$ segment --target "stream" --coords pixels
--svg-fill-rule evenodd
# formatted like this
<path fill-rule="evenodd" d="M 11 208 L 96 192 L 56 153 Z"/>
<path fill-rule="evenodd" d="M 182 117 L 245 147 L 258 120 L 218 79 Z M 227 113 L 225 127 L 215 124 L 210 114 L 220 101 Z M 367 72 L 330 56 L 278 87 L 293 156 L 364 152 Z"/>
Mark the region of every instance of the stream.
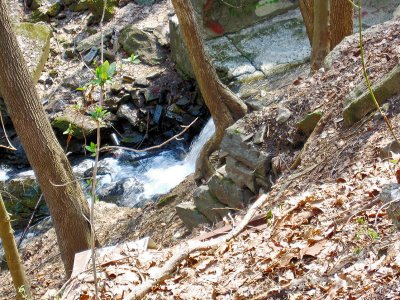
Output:
<path fill-rule="evenodd" d="M 112 157 L 106 157 L 99 160 L 97 193 L 100 199 L 109 202 L 113 202 L 119 205 L 132 207 L 137 206 L 143 206 L 148 200 L 155 200 L 158 196 L 166 193 L 176 186 L 195 170 L 195 163 L 203 145 L 210 139 L 214 132 L 214 124 L 211 118 L 206 124 L 199 135 L 193 141 L 189 148 L 185 147 L 184 143 L 178 142 L 173 149 L 169 149 L 152 152 L 137 153 L 119 150 L 115 151 Z M 72 161 L 74 174 L 79 178 L 82 178 L 82 185 L 87 195 L 88 202 L 90 198 L 88 194 L 89 188 L 85 181 L 91 176 L 94 160 L 89 158 Z M 21 180 L 25 181 L 34 178 L 34 174 L 32 170 L 19 171 L 15 170 L 8 166 L 0 166 L 0 182 L 11 182 Z"/>

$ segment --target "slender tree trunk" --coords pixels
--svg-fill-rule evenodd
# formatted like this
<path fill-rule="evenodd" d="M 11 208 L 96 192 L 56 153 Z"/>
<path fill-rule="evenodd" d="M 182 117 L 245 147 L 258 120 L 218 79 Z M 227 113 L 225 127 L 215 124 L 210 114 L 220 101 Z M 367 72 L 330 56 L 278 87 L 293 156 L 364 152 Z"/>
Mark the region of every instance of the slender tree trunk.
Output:
<path fill-rule="evenodd" d="M 202 36 L 194 14 L 194 10 L 190 0 L 172 0 L 173 5 L 178 18 L 184 42 L 189 54 L 191 64 L 205 102 L 210 112 L 216 127 L 216 131 L 213 137 L 204 146 L 196 163 L 196 172 L 195 176 L 197 180 L 209 177 L 212 173 L 212 169 L 209 162 L 209 155 L 218 148 L 222 139 L 225 129 L 234 123 L 238 119 L 245 115 L 247 108 L 243 102 L 221 82 L 217 75 L 215 70 L 211 63 L 210 59 L 206 53 Z"/>
<path fill-rule="evenodd" d="M 353 34 L 353 6 L 349 0 L 331 0 L 330 11 L 330 41 L 331 39 L 330 48 L 331 50 L 338 44 L 347 36 Z M 311 44 L 312 44 L 314 25 L 314 0 L 300 0 L 299 3 L 300 8 L 306 28 L 307 34 L 309 38 Z"/>
<path fill-rule="evenodd" d="M 326 56 L 330 50 L 330 35 L 329 31 L 330 21 L 330 0 L 314 0 L 314 20 L 313 41 L 312 46 L 311 65 L 311 69 L 315 71 L 320 69 Z"/>
<path fill-rule="evenodd" d="M 7 264 L 8 265 L 16 292 L 18 300 L 31 299 L 30 286 L 26 278 L 24 268 L 19 255 L 15 241 L 10 221 L 10 218 L 6 210 L 1 194 L 0 195 L 0 239 L 2 240 L 3 248 L 5 253 Z M 22 287 L 25 292 L 22 293 Z M 25 295 L 27 298 L 22 297 Z"/>
<path fill-rule="evenodd" d="M 3 96 L 15 129 L 24 147 L 28 159 L 38 181 L 50 211 L 57 236 L 58 243 L 67 276 L 71 275 L 75 253 L 85 250 L 90 248 L 90 225 L 87 218 L 89 214 L 88 206 L 79 183 L 75 178 L 68 160 L 56 138 L 38 97 L 32 78 L 25 63 L 24 58 L 17 42 L 7 11 L 6 0 L 0 0 L 0 91 Z"/>

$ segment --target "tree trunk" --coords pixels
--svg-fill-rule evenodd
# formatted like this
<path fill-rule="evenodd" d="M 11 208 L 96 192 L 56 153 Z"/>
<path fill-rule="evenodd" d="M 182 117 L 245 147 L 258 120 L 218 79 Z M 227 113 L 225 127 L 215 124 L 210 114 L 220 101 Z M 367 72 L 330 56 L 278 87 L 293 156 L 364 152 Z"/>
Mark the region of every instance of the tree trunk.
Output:
<path fill-rule="evenodd" d="M 3 96 L 15 129 L 25 150 L 26 154 L 43 193 L 53 221 L 62 258 L 67 276 L 71 275 L 75 253 L 85 250 L 90 248 L 90 225 L 88 221 L 89 209 L 80 185 L 76 180 L 66 156 L 56 138 L 38 97 L 32 78 L 25 63 L 24 58 L 17 42 L 7 11 L 6 0 L 0 0 L 0 91 Z"/>
<path fill-rule="evenodd" d="M 311 65 L 311 69 L 315 71 L 320 69 L 326 56 L 330 50 L 330 35 L 329 31 L 330 21 L 330 0 L 314 0 L 314 20 L 313 41 L 312 46 Z"/>
<path fill-rule="evenodd" d="M 330 7 L 330 41 L 331 39 L 330 47 L 330 51 L 338 44 L 347 36 L 353 34 L 353 5 L 347 0 L 332 0 Z M 307 34 L 309 38 L 311 44 L 312 44 L 314 24 L 314 0 L 300 0 L 299 3 L 300 8 L 306 28 Z"/>
<path fill-rule="evenodd" d="M 243 102 L 221 82 L 217 75 L 215 70 L 211 63 L 210 59 L 206 53 L 202 36 L 194 14 L 194 10 L 190 1 L 186 0 L 172 0 L 173 5 L 178 18 L 184 42 L 187 48 L 196 79 L 205 102 L 215 123 L 216 131 L 213 137 L 204 146 L 196 163 L 196 171 L 195 176 L 197 180 L 209 177 L 212 173 L 212 168 L 209 162 L 209 157 L 212 152 L 218 149 L 224 133 L 224 130 L 231 125 L 238 119 L 245 115 L 247 108 Z"/>
<path fill-rule="evenodd" d="M 10 221 L 10 218 L 6 210 L 1 194 L 0 195 L 0 238 L 2 241 L 3 247 L 5 254 L 7 263 L 13 282 L 18 300 L 31 299 L 30 286 L 26 280 L 24 268 L 19 255 L 15 241 Z M 21 289 L 23 288 L 24 292 Z"/>

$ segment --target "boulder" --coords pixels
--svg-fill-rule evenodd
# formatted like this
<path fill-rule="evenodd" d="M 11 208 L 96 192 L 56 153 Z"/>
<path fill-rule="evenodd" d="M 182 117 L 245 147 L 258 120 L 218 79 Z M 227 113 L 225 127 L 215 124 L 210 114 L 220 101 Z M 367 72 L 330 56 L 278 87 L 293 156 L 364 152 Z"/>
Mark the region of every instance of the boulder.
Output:
<path fill-rule="evenodd" d="M 256 182 L 256 178 L 253 170 L 250 169 L 245 165 L 229 156 L 226 159 L 226 168 L 227 176 L 240 188 L 246 188 L 250 189 L 250 191 L 254 193 L 258 193 L 259 186 Z"/>
<path fill-rule="evenodd" d="M 69 10 L 75 12 L 80 12 L 85 11 L 89 9 L 89 1 L 91 0 L 78 0 L 77 2 L 73 3 L 69 6 Z"/>
<path fill-rule="evenodd" d="M 133 104 L 131 103 L 127 103 L 120 105 L 117 111 L 117 116 L 121 118 L 127 119 L 132 126 L 137 126 L 140 120 L 139 115 L 139 109 L 135 108 Z"/>
<path fill-rule="evenodd" d="M 176 212 L 177 214 L 183 222 L 189 229 L 193 229 L 193 228 L 198 226 L 201 224 L 209 223 L 209 220 L 197 210 L 195 204 L 191 201 L 187 201 L 189 202 L 184 202 L 176 206 Z"/>
<path fill-rule="evenodd" d="M 280 0 L 275 3 L 265 0 L 246 0 L 248 1 L 236 0 L 230 1 L 228 5 L 222 1 L 191 0 L 200 24 L 202 24 L 205 32 L 207 36 L 219 36 L 226 33 L 236 32 L 242 29 L 258 23 L 263 20 L 272 18 L 272 17 L 283 13 L 298 6 L 294 1 L 286 0 Z"/>
<path fill-rule="evenodd" d="M 21 49 L 24 49 L 24 56 L 29 69 L 32 73 L 33 79 L 35 83 L 39 80 L 42 71 L 47 60 L 49 56 L 50 44 L 50 40 L 52 33 L 52 31 L 50 27 L 44 24 L 20 23 L 15 25 L 14 29 Z"/>
<path fill-rule="evenodd" d="M 290 69 L 303 63 L 307 60 L 310 54 L 310 47 L 309 42 L 299 10 L 294 10 L 269 20 L 265 20 L 258 24 L 217 38 L 206 40 L 205 43 L 206 49 L 211 58 L 213 64 L 219 75 L 224 81 L 237 80 L 243 81 L 263 78 L 266 75 L 270 76 L 283 73 Z M 190 61 L 180 33 L 178 21 L 176 17 L 170 18 L 170 29 L 171 51 L 172 58 L 175 62 L 178 71 L 187 77 L 194 78 L 193 72 L 191 68 Z"/>
<path fill-rule="evenodd" d="M 148 64 L 153 65 L 159 64 L 161 62 L 166 58 L 166 52 L 158 44 L 155 36 L 138 28 L 134 25 L 129 25 L 122 29 L 119 39 L 119 42 L 124 50 L 130 55 L 133 54 L 138 55 L 141 61 Z"/>
<path fill-rule="evenodd" d="M 222 220 L 222 219 L 229 211 L 226 207 L 226 206 L 219 202 L 217 198 L 211 193 L 208 186 L 203 185 L 197 188 L 193 194 L 193 200 L 196 207 L 198 211 L 204 215 L 207 219 L 213 223 L 215 223 Z"/>
<path fill-rule="evenodd" d="M 365 83 L 362 83 L 345 98 L 345 107 L 343 112 L 343 116 L 345 124 L 350 125 L 358 121 L 376 108 L 369 91 L 365 86 Z M 387 74 L 371 87 L 379 104 L 383 103 L 393 96 L 400 92 L 400 87 L 398 83 L 400 82 L 400 64 L 398 64 Z"/>
<path fill-rule="evenodd" d="M 76 138 L 81 140 L 95 133 L 97 128 L 97 124 L 90 116 L 84 115 L 79 112 L 72 110 L 66 110 L 60 115 L 55 117 L 51 124 L 54 128 L 58 129 L 62 132 L 64 132 L 68 129 L 71 124 L 73 130 L 72 135 Z M 106 126 L 102 123 L 101 127 L 103 128 Z"/>
<path fill-rule="evenodd" d="M 5 182 L 0 182 L 0 189 L 5 192 L 2 192 L 3 199 L 7 210 L 11 215 L 12 225 L 14 229 L 22 229 L 27 225 L 41 194 L 39 186 L 32 172 L 28 171 L 15 175 L 13 179 L 10 179 Z M 45 215 L 48 215 L 48 210 L 44 200 L 42 201 L 36 213 L 36 219 Z"/>
<path fill-rule="evenodd" d="M 103 12 L 103 6 L 104 0 L 88 0 L 87 2 L 87 6 L 89 10 L 92 14 L 93 15 L 92 22 L 97 23 L 101 20 Z M 119 2 L 119 0 L 108 0 L 107 3 L 103 20 L 106 22 L 110 20 L 114 15 L 115 13 L 115 9 Z"/>
<path fill-rule="evenodd" d="M 253 195 L 251 191 L 245 188 L 238 187 L 232 179 L 227 178 L 227 174 L 224 166 L 222 168 L 216 171 L 207 184 L 211 193 L 215 195 L 218 200 L 229 207 L 242 209 Z"/>
<path fill-rule="evenodd" d="M 98 32 L 82 40 L 77 43 L 76 50 L 79 52 L 87 51 L 93 48 L 94 47 L 96 48 L 100 48 L 101 42 L 101 34 L 102 33 Z M 107 43 L 111 38 L 114 32 L 114 29 L 110 28 L 104 30 L 103 35 L 103 39 L 104 43 Z"/>
<path fill-rule="evenodd" d="M 309 113 L 301 120 L 296 124 L 296 127 L 307 136 L 311 135 L 314 129 L 321 118 L 323 114 L 322 111 L 316 111 Z"/>
<path fill-rule="evenodd" d="M 263 151 L 256 149 L 252 144 L 247 141 L 253 136 L 247 136 L 241 133 L 242 131 L 240 128 L 240 121 L 230 127 L 226 129 L 223 139 L 221 143 L 221 150 L 225 151 L 233 158 L 242 164 L 246 166 L 253 172 L 257 173 L 262 176 L 266 176 L 270 169 L 271 155 Z"/>

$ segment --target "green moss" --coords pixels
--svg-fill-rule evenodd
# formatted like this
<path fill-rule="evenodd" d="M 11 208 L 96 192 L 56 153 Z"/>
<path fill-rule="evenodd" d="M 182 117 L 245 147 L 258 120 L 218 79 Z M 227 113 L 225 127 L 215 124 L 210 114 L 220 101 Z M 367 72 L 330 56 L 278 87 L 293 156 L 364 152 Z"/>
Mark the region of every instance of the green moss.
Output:
<path fill-rule="evenodd" d="M 166 205 L 173 201 L 175 198 L 176 200 L 177 195 L 175 194 L 171 194 L 173 195 L 170 195 L 160 198 L 159 202 L 157 204 L 158 207 L 161 207 Z"/>
<path fill-rule="evenodd" d="M 56 16 L 60 13 L 63 8 L 62 4 L 59 2 L 55 2 L 57 3 L 52 4 L 47 11 L 47 15 L 51 17 L 55 17 Z"/>
<path fill-rule="evenodd" d="M 103 5 L 104 1 L 102 0 L 88 0 L 88 8 L 93 15 L 93 22 L 98 23 L 101 19 L 103 11 Z M 119 0 L 111 0 L 107 1 L 107 6 L 105 11 L 104 20 L 104 21 L 108 21 L 113 17 L 115 12 L 115 8 L 118 4 Z"/>
<path fill-rule="evenodd" d="M 47 22 L 49 21 L 49 17 L 46 12 L 41 6 L 40 8 L 39 8 L 35 10 L 30 14 L 29 19 L 31 22 L 35 23 L 43 21 L 43 22 Z"/>

